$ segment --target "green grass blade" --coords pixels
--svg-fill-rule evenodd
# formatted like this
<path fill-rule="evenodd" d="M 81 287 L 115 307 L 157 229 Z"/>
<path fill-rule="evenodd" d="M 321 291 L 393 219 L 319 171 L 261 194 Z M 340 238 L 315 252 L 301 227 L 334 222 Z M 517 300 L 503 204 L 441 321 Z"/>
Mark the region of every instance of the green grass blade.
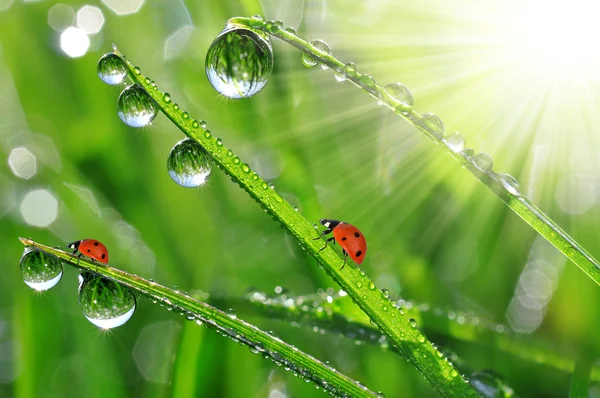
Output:
<path fill-rule="evenodd" d="M 505 176 L 491 171 L 485 172 L 473 165 L 471 156 L 464 153 L 456 153 L 443 143 L 424 126 L 423 116 L 392 97 L 368 75 L 357 72 L 353 77 L 346 76 L 347 80 L 351 82 L 375 98 L 381 103 L 402 117 L 425 134 L 435 142 L 448 154 L 469 170 L 518 215 L 530 225 L 542 236 L 564 254 L 596 283 L 600 285 L 600 263 L 540 209 L 526 198 L 518 191 L 518 187 L 512 186 Z M 304 40 L 292 33 L 269 23 L 256 19 L 237 17 L 228 21 L 243 27 L 257 29 L 288 43 L 335 71 L 342 71 L 345 64 L 333 56 L 320 51 Z"/>
<path fill-rule="evenodd" d="M 571 384 L 569 394 L 569 398 L 574 398 L 589 397 L 589 390 L 590 374 L 592 366 L 592 361 L 590 357 L 587 353 L 583 353 L 580 357 L 575 366 L 572 376 Z"/>
<path fill-rule="evenodd" d="M 338 283 L 389 339 L 391 343 L 397 346 L 402 354 L 442 396 L 456 396 L 473 397 L 478 396 L 451 363 L 443 359 L 441 354 L 426 338 L 419 330 L 411 326 L 406 317 L 392 307 L 390 300 L 378 289 L 373 281 L 361 270 L 349 266 L 343 267 L 344 262 L 341 256 L 330 247 L 321 251 L 323 243 L 315 229 L 315 225 L 298 212 L 245 163 L 212 134 L 180 108 L 169 96 L 159 90 L 157 86 L 151 79 L 146 77 L 121 53 L 115 47 L 114 52 L 126 62 L 130 78 L 137 84 L 144 88 L 154 100 L 159 108 L 184 134 L 198 142 L 211 156 L 216 164 L 296 238 L 300 245 L 320 263 L 325 271 Z"/>
<path fill-rule="evenodd" d="M 316 359 L 279 339 L 236 317 L 232 317 L 212 306 L 164 286 L 118 269 L 75 257 L 70 253 L 54 248 L 46 246 L 25 238 L 20 238 L 23 244 L 34 247 L 59 258 L 62 262 L 97 274 L 127 286 L 148 297 L 152 300 L 160 303 L 185 315 L 188 320 L 203 324 L 236 341 L 247 345 L 252 350 L 297 373 L 305 379 L 335 395 L 349 395 L 355 397 L 377 397 L 377 394 L 369 390 L 364 386 Z"/>

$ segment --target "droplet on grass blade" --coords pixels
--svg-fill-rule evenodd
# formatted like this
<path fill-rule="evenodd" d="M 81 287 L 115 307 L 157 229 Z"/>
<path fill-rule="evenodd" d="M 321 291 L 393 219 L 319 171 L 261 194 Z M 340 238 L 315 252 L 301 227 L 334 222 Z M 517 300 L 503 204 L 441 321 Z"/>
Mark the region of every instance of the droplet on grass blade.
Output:
<path fill-rule="evenodd" d="M 118 99 L 117 110 L 119 116 L 124 123 L 132 127 L 144 127 L 151 123 L 154 118 L 156 117 L 158 109 L 154 101 L 144 89 L 138 85 L 131 85 L 122 91 Z"/>
<path fill-rule="evenodd" d="M 392 83 L 385 86 L 384 89 L 389 95 L 398 101 L 405 108 L 411 108 L 414 104 L 414 100 L 412 95 L 409 89 L 405 86 L 400 83 Z"/>
<path fill-rule="evenodd" d="M 455 153 L 460 153 L 465 150 L 466 144 L 466 140 L 460 133 L 456 132 L 445 137 L 444 141 L 447 147 Z"/>
<path fill-rule="evenodd" d="M 273 54 L 271 44 L 268 38 L 264 33 L 228 24 L 212 43 L 207 53 L 205 64 L 206 73 L 209 81 L 215 90 L 226 97 L 236 99 L 249 97 L 259 92 L 266 84 L 271 75 L 273 67 Z"/>
<path fill-rule="evenodd" d="M 97 71 L 98 75 L 103 82 L 110 85 L 116 85 L 122 83 L 127 75 L 127 68 L 125 62 L 117 55 L 113 53 L 108 53 L 103 56 L 99 61 Z"/>
<path fill-rule="evenodd" d="M 167 163 L 167 167 L 169 174 L 174 181 L 181 186 L 193 188 L 204 184 L 212 174 L 212 160 L 210 156 L 202 146 L 190 138 L 187 138 L 178 142 L 172 149 L 168 157 Z"/>
<path fill-rule="evenodd" d="M 80 307 L 83 314 L 91 323 L 103 329 L 109 329 L 121 326 L 129 320 L 135 311 L 136 305 L 135 294 L 127 287 L 111 280 L 85 272 L 80 275 L 80 282 L 78 294 Z"/>
<path fill-rule="evenodd" d="M 492 169 L 493 163 L 492 159 L 488 154 L 484 153 L 479 153 L 472 158 L 471 161 L 475 167 L 476 167 L 483 172 L 488 172 Z"/>
<path fill-rule="evenodd" d="M 45 291 L 57 285 L 63 274 L 63 270 L 62 263 L 55 257 L 36 249 L 26 248 L 20 262 L 20 268 L 23 279 L 26 284 L 35 290 L 40 291 Z"/>
<path fill-rule="evenodd" d="M 444 128 L 443 123 L 440 118 L 436 115 L 432 113 L 427 113 L 421 116 L 423 117 L 419 121 L 420 126 L 427 131 L 437 139 L 442 139 L 444 132 Z"/>

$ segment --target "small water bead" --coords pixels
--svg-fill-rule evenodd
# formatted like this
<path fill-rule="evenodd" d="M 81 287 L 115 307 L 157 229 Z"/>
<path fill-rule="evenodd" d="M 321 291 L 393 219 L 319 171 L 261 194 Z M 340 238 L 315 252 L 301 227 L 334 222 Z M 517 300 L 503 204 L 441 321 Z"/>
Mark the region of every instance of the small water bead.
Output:
<path fill-rule="evenodd" d="M 273 54 L 271 44 L 268 38 L 264 33 L 228 24 L 212 43 L 207 53 L 205 64 L 206 73 L 209 81 L 215 90 L 226 97 L 236 99 L 249 97 L 256 94 L 266 85 L 273 69 Z"/>
<path fill-rule="evenodd" d="M 343 72 L 346 76 L 351 78 L 356 76 L 357 72 L 357 67 L 354 63 L 350 62 L 351 63 L 347 63 L 344 65 Z"/>
<path fill-rule="evenodd" d="M 197 187 L 205 183 L 212 174 L 212 160 L 204 148 L 194 140 L 186 138 L 176 144 L 172 149 L 168 157 L 167 164 L 167 168 L 170 176 L 176 183 L 184 187 Z"/>
<path fill-rule="evenodd" d="M 414 328 L 418 327 L 417 326 L 417 323 L 415 319 L 414 318 L 410 318 L 409 320 L 409 324 Z"/>
<path fill-rule="evenodd" d="M 216 138 L 216 145 L 220 147 L 223 146 L 223 143 L 221 138 Z"/>
<path fill-rule="evenodd" d="M 130 319 L 135 311 L 136 305 L 136 301 L 135 296 L 129 288 L 111 280 L 88 273 L 84 273 L 80 278 L 80 283 L 78 295 L 80 307 L 83 314 L 90 322 L 99 327 L 105 329 L 115 328 L 124 324 Z"/>
<path fill-rule="evenodd" d="M 392 97 L 399 102 L 400 102 L 403 108 L 411 108 L 414 104 L 414 100 L 412 95 L 409 89 L 405 86 L 400 83 L 392 83 L 387 85 L 383 88 L 388 94 L 388 95 Z"/>
<path fill-rule="evenodd" d="M 439 139 L 443 137 L 444 132 L 444 128 L 443 123 L 440 118 L 436 115 L 432 113 L 427 113 L 421 116 L 423 117 L 419 121 L 419 125 L 428 132 L 435 137 Z"/>
<path fill-rule="evenodd" d="M 370 290 L 375 290 L 376 286 L 373 282 L 370 282 L 368 287 L 369 287 Z"/>
<path fill-rule="evenodd" d="M 496 375 L 489 371 L 475 372 L 469 376 L 469 384 L 479 393 L 485 398 L 504 398 L 513 397 L 514 392 L 513 389 L 506 385 L 505 382 Z"/>
<path fill-rule="evenodd" d="M 484 153 L 479 153 L 473 157 L 471 161 L 473 165 L 483 172 L 488 172 L 492 169 L 493 165 L 493 163 L 492 159 L 488 154 Z"/>
<path fill-rule="evenodd" d="M 331 49 L 328 44 L 321 40 L 314 40 L 310 42 L 312 46 L 323 53 L 328 54 L 326 55 L 331 55 Z M 324 69 L 328 69 L 329 67 L 323 63 L 321 63 L 321 68 Z"/>
<path fill-rule="evenodd" d="M 145 80 L 144 80 L 147 85 L 150 85 L 151 81 L 151 79 L 147 77 L 146 76 Z"/>
<path fill-rule="evenodd" d="M 520 188 L 518 182 L 513 176 L 509 174 L 501 173 L 502 174 L 498 174 L 498 178 L 503 187 L 510 193 L 516 196 L 520 195 Z"/>
<path fill-rule="evenodd" d="M 258 181 L 259 177 L 255 172 L 252 176 L 252 180 L 254 181 Z"/>
<path fill-rule="evenodd" d="M 250 25 L 254 27 L 259 27 L 263 25 L 263 20 L 262 16 L 258 15 L 255 15 L 250 18 Z"/>
<path fill-rule="evenodd" d="M 248 164 L 244 163 L 243 163 L 241 167 L 243 172 L 245 173 L 249 173 L 251 169 L 250 168 Z"/>
<path fill-rule="evenodd" d="M 210 139 L 212 136 L 210 131 L 208 130 L 207 129 L 204 133 L 204 137 L 208 139 Z"/>
<path fill-rule="evenodd" d="M 296 35 L 297 34 L 296 30 L 292 27 L 287 27 L 289 28 L 285 28 L 284 31 L 293 35 Z"/>
<path fill-rule="evenodd" d="M 199 127 L 199 123 L 198 122 L 194 120 L 192 123 L 192 127 L 197 129 Z"/>
<path fill-rule="evenodd" d="M 233 152 L 230 150 L 229 149 L 226 153 L 226 155 L 230 157 L 233 156 Z"/>
<path fill-rule="evenodd" d="M 127 67 L 124 61 L 117 55 L 113 53 L 106 54 L 99 60 L 97 70 L 98 75 L 103 82 L 110 85 L 116 85 L 123 82 L 127 75 Z"/>
<path fill-rule="evenodd" d="M 182 117 L 184 120 L 189 119 L 189 114 L 186 112 L 185 111 L 182 115 Z"/>
<path fill-rule="evenodd" d="M 169 93 L 164 93 L 163 97 L 163 101 L 167 103 L 170 103 L 171 101 L 171 97 Z"/>
<path fill-rule="evenodd" d="M 176 103 L 173 104 L 173 109 L 176 111 L 178 111 L 180 108 L 178 104 Z"/>
<path fill-rule="evenodd" d="M 261 188 L 264 190 L 268 190 L 269 187 L 267 183 L 266 182 L 262 182 L 261 184 Z"/>
<path fill-rule="evenodd" d="M 237 165 L 240 164 L 241 161 L 240 161 L 239 157 L 236 156 L 233 160 L 233 163 Z"/>
<path fill-rule="evenodd" d="M 475 151 L 471 148 L 466 148 L 462 153 L 463 157 L 467 160 L 468 160 L 474 156 L 475 155 Z"/>
<path fill-rule="evenodd" d="M 337 72 L 337 70 L 334 74 L 334 77 L 337 82 L 342 82 L 346 81 L 346 76 L 341 72 Z"/>
<path fill-rule="evenodd" d="M 121 93 L 118 99 L 117 110 L 119 116 L 124 123 L 132 127 L 144 127 L 151 123 L 154 118 L 156 117 L 158 109 L 154 101 L 149 95 L 141 86 L 134 84 L 124 89 Z"/>
<path fill-rule="evenodd" d="M 62 277 L 63 273 L 62 263 L 55 257 L 36 249 L 26 248 L 24 253 L 20 261 L 20 269 L 24 282 L 30 287 L 38 291 L 44 291 L 56 286 Z"/>
<path fill-rule="evenodd" d="M 141 73 L 141 71 L 139 67 L 135 66 L 134 68 L 134 72 L 136 75 L 140 75 Z"/>
<path fill-rule="evenodd" d="M 466 146 L 466 140 L 459 132 L 455 132 L 445 137 L 444 141 L 446 145 L 449 149 L 455 153 L 459 153 L 463 152 Z"/>
<path fill-rule="evenodd" d="M 278 24 L 274 21 L 268 21 L 267 23 L 268 29 L 271 34 L 275 34 L 281 30 L 281 27 L 277 25 Z"/>

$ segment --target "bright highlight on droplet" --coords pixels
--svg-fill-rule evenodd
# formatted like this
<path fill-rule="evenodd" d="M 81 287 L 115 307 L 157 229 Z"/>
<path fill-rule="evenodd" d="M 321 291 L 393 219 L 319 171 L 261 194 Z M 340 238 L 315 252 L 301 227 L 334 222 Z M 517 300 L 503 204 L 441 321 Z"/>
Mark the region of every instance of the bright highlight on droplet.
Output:
<path fill-rule="evenodd" d="M 102 28 L 105 21 L 102 11 L 97 7 L 86 5 L 81 8 L 77 13 L 77 26 L 82 29 L 88 34 L 94 34 L 99 32 Z"/>
<path fill-rule="evenodd" d="M 11 170 L 15 176 L 25 179 L 29 179 L 35 175 L 37 170 L 36 161 L 35 157 L 27 148 L 23 147 L 19 147 L 12 150 L 9 155 L 8 163 Z"/>
<path fill-rule="evenodd" d="M 72 58 L 76 58 L 85 55 L 90 46 L 90 42 L 89 38 L 84 30 L 79 28 L 74 27 L 70 27 L 64 30 L 60 36 L 60 46 L 63 52 L 67 55 Z"/>
<path fill-rule="evenodd" d="M 35 189 L 26 194 L 21 203 L 20 210 L 22 216 L 25 222 L 33 226 L 42 227 L 46 227 L 53 223 L 56 219 L 58 214 L 58 201 L 47 189 Z"/>

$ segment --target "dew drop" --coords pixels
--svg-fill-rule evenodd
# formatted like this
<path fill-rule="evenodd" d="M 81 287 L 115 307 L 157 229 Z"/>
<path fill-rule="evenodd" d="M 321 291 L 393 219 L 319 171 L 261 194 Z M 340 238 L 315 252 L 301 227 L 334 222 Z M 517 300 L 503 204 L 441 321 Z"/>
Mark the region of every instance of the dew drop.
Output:
<path fill-rule="evenodd" d="M 241 167 L 243 172 L 245 173 L 249 173 L 251 169 L 250 168 L 248 164 L 244 163 L 243 163 Z"/>
<path fill-rule="evenodd" d="M 334 75 L 335 80 L 338 82 L 343 82 L 347 79 L 346 78 L 343 73 L 339 72 L 335 72 Z"/>
<path fill-rule="evenodd" d="M 124 89 L 119 96 L 117 107 L 118 114 L 122 121 L 129 126 L 134 127 L 143 127 L 148 125 L 155 117 L 157 113 L 157 107 L 154 101 L 149 95 L 141 86 L 134 84 Z"/>
<path fill-rule="evenodd" d="M 108 53 L 101 57 L 98 63 L 97 71 L 98 75 L 103 82 L 110 85 L 116 85 L 123 82 L 127 75 L 127 67 L 124 61 L 117 55 L 113 53 Z"/>
<path fill-rule="evenodd" d="M 26 248 L 24 253 L 20 261 L 20 269 L 24 282 L 30 287 L 38 291 L 45 291 L 57 285 L 63 274 L 63 270 L 62 263 L 55 257 L 36 249 Z"/>
<path fill-rule="evenodd" d="M 375 290 L 376 287 L 374 283 L 372 282 L 370 282 L 368 287 L 369 287 L 370 290 Z"/>
<path fill-rule="evenodd" d="M 171 101 L 171 97 L 169 93 L 164 93 L 163 97 L 163 101 L 167 103 L 170 103 Z"/>
<path fill-rule="evenodd" d="M 318 61 L 312 56 L 308 54 L 304 53 L 303 53 L 301 57 L 302 64 L 307 67 L 311 68 L 316 66 L 318 63 Z"/>
<path fill-rule="evenodd" d="M 267 83 L 273 68 L 273 54 L 271 44 L 268 38 L 264 33 L 228 24 L 212 43 L 207 53 L 205 64 L 207 77 L 215 90 L 226 97 L 236 99 L 249 97 L 258 93 Z"/>
<path fill-rule="evenodd" d="M 237 157 L 234 157 L 233 162 L 234 164 L 239 165 L 241 161 L 240 161 L 239 157 L 235 156 Z"/>
<path fill-rule="evenodd" d="M 296 30 L 292 27 L 289 27 L 284 29 L 287 33 L 293 34 L 291 35 L 295 35 L 297 34 Z"/>
<path fill-rule="evenodd" d="M 258 15 L 255 15 L 250 18 L 250 25 L 254 27 L 259 27 L 263 25 L 263 20 L 262 16 Z"/>
<path fill-rule="evenodd" d="M 409 320 L 409 324 L 414 328 L 416 328 L 417 324 L 416 320 L 414 318 L 410 318 Z"/>
<path fill-rule="evenodd" d="M 414 100 L 412 95 L 409 89 L 405 86 L 400 83 L 392 83 L 385 86 L 384 89 L 387 93 L 401 104 L 403 110 L 408 110 L 405 108 L 411 108 L 414 104 Z"/>
<path fill-rule="evenodd" d="M 347 63 L 344 65 L 343 72 L 346 76 L 351 78 L 356 76 L 357 72 L 357 67 L 354 63 L 350 62 L 351 63 Z"/>
<path fill-rule="evenodd" d="M 80 276 L 80 283 L 78 295 L 81 311 L 88 320 L 95 325 L 103 329 L 111 329 L 122 325 L 128 321 L 132 316 L 136 307 L 136 300 L 132 291 L 127 287 L 111 280 L 88 273 L 85 273 Z"/>
<path fill-rule="evenodd" d="M 449 149 L 455 153 L 460 153 L 464 151 L 466 144 L 466 140 L 459 132 L 455 132 L 445 137 L 444 141 L 446 145 Z"/>
<path fill-rule="evenodd" d="M 167 168 L 170 176 L 176 183 L 184 187 L 197 187 L 206 183 L 212 172 L 212 160 L 209 155 L 203 147 L 195 141 L 189 138 L 187 138 L 178 142 L 172 149 L 168 157 L 167 164 Z"/>
<path fill-rule="evenodd" d="M 496 375 L 488 371 L 475 372 L 469 376 L 469 384 L 479 393 L 485 398 L 512 397 L 514 393 L 513 389 L 506 385 L 505 382 Z"/>
<path fill-rule="evenodd" d="M 475 151 L 471 148 L 466 148 L 462 153 L 464 158 L 467 160 L 468 160 L 474 156 L 475 155 Z"/>
<path fill-rule="evenodd" d="M 268 29 L 271 34 L 275 34 L 279 32 L 281 30 L 281 26 L 279 26 L 277 22 L 273 21 L 268 21 L 267 23 Z"/>
<path fill-rule="evenodd" d="M 237 318 L 236 312 L 232 309 L 230 307 L 227 311 L 226 309 L 226 313 L 229 317 L 234 319 Z"/>
<path fill-rule="evenodd" d="M 520 188 L 518 182 L 513 176 L 509 174 L 502 173 L 498 175 L 499 180 L 504 189 L 510 193 L 516 196 L 520 196 Z"/>
<path fill-rule="evenodd" d="M 188 112 L 183 112 L 182 114 L 182 118 L 185 120 L 189 119 L 189 115 Z"/>
<path fill-rule="evenodd" d="M 421 127 L 435 137 L 439 139 L 443 137 L 444 132 L 444 128 L 443 123 L 440 118 L 436 115 L 432 113 L 427 113 L 421 116 L 423 117 L 418 122 Z"/>
<path fill-rule="evenodd" d="M 313 46 L 313 47 L 322 52 L 328 55 L 331 55 L 331 49 L 328 44 L 321 40 L 314 40 L 309 43 Z M 324 69 L 328 69 L 329 67 L 321 62 L 321 68 Z"/>
<path fill-rule="evenodd" d="M 192 127 L 196 129 L 199 127 L 199 124 L 195 119 L 192 123 Z"/>
<path fill-rule="evenodd" d="M 488 154 L 484 153 L 479 153 L 473 157 L 471 161 L 473 165 L 483 172 L 488 172 L 492 169 L 493 163 L 492 159 Z"/>
<path fill-rule="evenodd" d="M 136 75 L 140 75 L 141 73 L 141 71 L 139 67 L 135 66 L 134 68 L 134 72 Z"/>
<path fill-rule="evenodd" d="M 226 153 L 226 155 L 230 157 L 233 156 L 233 152 L 230 150 L 229 149 Z"/>

